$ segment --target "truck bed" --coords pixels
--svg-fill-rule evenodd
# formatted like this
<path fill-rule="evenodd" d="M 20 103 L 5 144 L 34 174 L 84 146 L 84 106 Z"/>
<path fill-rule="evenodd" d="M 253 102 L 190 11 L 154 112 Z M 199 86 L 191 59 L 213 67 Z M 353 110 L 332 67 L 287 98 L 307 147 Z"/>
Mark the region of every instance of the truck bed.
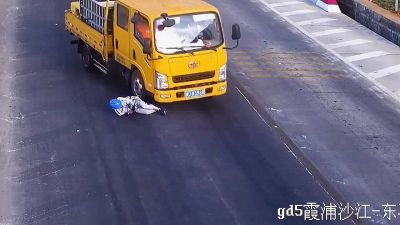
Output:
<path fill-rule="evenodd" d="M 87 24 L 82 21 L 77 13 L 70 10 L 66 10 L 65 15 L 65 27 L 67 31 L 68 31 L 78 38 L 82 40 L 102 55 L 103 59 L 107 60 L 109 55 L 113 54 L 114 50 L 113 45 L 113 38 L 111 34 L 105 35 L 101 33 Z"/>

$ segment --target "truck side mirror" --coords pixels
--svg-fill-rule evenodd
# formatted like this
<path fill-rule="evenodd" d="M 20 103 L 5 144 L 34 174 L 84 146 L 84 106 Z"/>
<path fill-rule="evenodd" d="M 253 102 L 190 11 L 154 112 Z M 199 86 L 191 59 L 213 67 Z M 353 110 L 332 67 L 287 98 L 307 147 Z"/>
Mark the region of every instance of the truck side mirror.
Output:
<path fill-rule="evenodd" d="M 233 24 L 232 29 L 232 39 L 235 40 L 239 40 L 241 38 L 241 34 L 240 27 L 238 24 Z"/>
<path fill-rule="evenodd" d="M 162 23 L 163 26 L 166 27 L 170 27 L 174 26 L 176 22 L 175 21 L 174 19 L 166 19 L 168 20 L 164 20 Z"/>
<path fill-rule="evenodd" d="M 158 58 L 151 58 L 150 56 L 152 52 L 151 49 L 151 39 L 145 39 L 143 45 L 143 53 L 147 55 L 147 60 L 151 61 L 156 60 L 162 59 L 163 57 L 161 56 L 156 57 Z"/>
<path fill-rule="evenodd" d="M 143 53 L 147 55 L 150 55 L 151 53 L 151 40 L 149 39 L 145 39 L 144 42 L 143 49 Z"/>
<path fill-rule="evenodd" d="M 141 17 L 139 13 L 135 13 L 133 17 L 131 18 L 131 22 L 135 24 L 137 22 L 141 19 Z"/>
<path fill-rule="evenodd" d="M 233 24 L 232 27 L 232 39 L 235 40 L 236 40 L 236 45 L 232 47 L 225 47 L 225 49 L 231 50 L 237 48 L 239 45 L 239 39 L 241 39 L 241 33 L 240 26 L 237 24 Z"/>

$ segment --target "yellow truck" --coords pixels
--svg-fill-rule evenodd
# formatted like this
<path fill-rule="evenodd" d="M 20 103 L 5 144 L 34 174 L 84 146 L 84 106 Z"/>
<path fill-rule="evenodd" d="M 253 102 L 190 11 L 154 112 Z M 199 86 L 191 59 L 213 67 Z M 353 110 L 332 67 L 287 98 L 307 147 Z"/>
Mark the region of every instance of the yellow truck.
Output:
<path fill-rule="evenodd" d="M 236 45 L 230 48 L 226 48 L 219 12 L 215 7 L 201 0 L 119 0 L 113 1 L 81 0 L 77 2 L 71 2 L 71 8 L 65 11 L 65 29 L 77 38 L 70 43 L 76 44 L 86 70 L 91 71 L 96 68 L 107 74 L 112 65 L 116 65 L 120 74 L 125 78 L 133 94 L 140 97 L 152 96 L 157 102 L 167 102 L 182 101 L 226 94 L 227 88 L 227 56 L 226 49 L 232 49 L 237 47 L 241 36 L 239 24 L 232 25 L 232 39 L 236 41 Z"/>

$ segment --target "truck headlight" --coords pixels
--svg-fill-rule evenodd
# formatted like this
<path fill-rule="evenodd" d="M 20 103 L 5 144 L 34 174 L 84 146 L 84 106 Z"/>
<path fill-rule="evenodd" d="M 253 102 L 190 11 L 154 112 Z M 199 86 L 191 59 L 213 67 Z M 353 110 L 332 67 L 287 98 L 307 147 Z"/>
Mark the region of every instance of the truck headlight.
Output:
<path fill-rule="evenodd" d="M 156 83 L 156 89 L 162 90 L 163 89 L 167 89 L 168 87 L 168 83 L 167 76 L 163 74 L 157 72 L 155 73 Z"/>
<path fill-rule="evenodd" d="M 219 81 L 225 81 L 227 76 L 227 68 L 226 64 L 224 65 L 220 68 L 219 75 Z"/>

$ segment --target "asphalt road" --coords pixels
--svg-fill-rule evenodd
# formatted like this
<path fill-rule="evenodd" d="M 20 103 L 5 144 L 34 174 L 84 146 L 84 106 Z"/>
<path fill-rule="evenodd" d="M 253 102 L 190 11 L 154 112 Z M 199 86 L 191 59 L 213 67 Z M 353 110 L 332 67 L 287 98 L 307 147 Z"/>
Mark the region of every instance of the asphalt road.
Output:
<path fill-rule="evenodd" d="M 0 224 L 124 224 L 157 225 L 198 224 L 211 225 L 236 224 L 247 225 L 270 224 L 314 224 L 300 219 L 277 220 L 277 209 L 292 204 L 305 204 L 309 202 L 325 203 L 333 202 L 317 183 L 286 149 L 282 142 L 260 118 L 234 86 L 230 85 L 228 94 L 222 97 L 165 105 L 169 113 L 166 118 L 158 115 L 118 117 L 106 107 L 111 98 L 130 94 L 121 81 L 99 73 L 89 74 L 84 71 L 74 46 L 68 45 L 71 38 L 64 30 L 63 13 L 70 1 L 26 0 L 15 1 L 7 0 L 0 3 L 0 14 L 3 18 L 0 28 L 0 98 L 2 103 L 0 107 Z"/>
<path fill-rule="evenodd" d="M 346 202 L 370 205 L 368 224 L 400 224 L 399 217 L 390 221 L 384 217 L 383 205 L 388 203 L 396 205 L 399 211 L 400 188 L 400 138 L 400 105 L 381 91 L 372 83 L 297 28 L 276 12 L 288 13 L 304 9 L 318 12 L 322 17 L 336 17 L 331 14 L 327 15 L 309 1 L 290 7 L 267 7 L 265 1 L 272 4 L 283 2 L 278 0 L 237 0 L 233 2 L 214 0 L 209 0 L 221 10 L 226 31 L 233 21 L 240 22 L 243 32 L 240 49 L 230 52 L 230 69 L 232 77 L 239 81 L 242 87 L 252 98 L 249 98 L 259 112 L 263 113 L 277 124 L 296 145 L 297 152 L 306 156 L 325 180 L 324 184 L 336 190 Z M 315 14 L 303 14 L 288 17 L 294 23 L 315 19 Z M 364 67 L 384 67 L 384 58 L 381 62 L 361 61 Z M 330 29 L 323 24 L 317 24 L 306 28 L 315 32 Z M 334 43 L 346 40 L 343 36 L 333 34 L 329 36 Z M 377 49 L 384 49 L 384 44 L 377 42 L 373 42 Z M 338 19 L 336 28 L 342 27 L 349 28 Z M 367 28 L 359 27 L 361 33 Z M 371 212 L 372 208 L 379 211 L 376 213 Z"/>

